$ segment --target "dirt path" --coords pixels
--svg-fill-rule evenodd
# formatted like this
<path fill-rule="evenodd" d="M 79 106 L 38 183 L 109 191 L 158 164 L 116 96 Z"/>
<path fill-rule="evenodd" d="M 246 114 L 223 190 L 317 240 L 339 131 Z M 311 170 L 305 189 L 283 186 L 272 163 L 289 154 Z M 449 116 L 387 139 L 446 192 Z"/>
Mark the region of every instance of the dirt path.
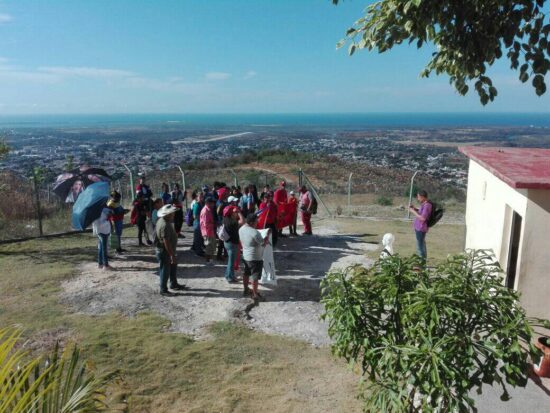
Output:
<path fill-rule="evenodd" d="M 203 260 L 190 251 L 191 234 L 186 232 L 187 238 L 180 240 L 178 248 L 178 279 L 192 288 L 173 297 L 163 297 L 158 294 L 157 264 L 152 248 L 138 248 L 134 239 L 126 239 L 128 252 L 120 259 L 113 260 L 112 264 L 116 271 L 106 272 L 98 270 L 93 262 L 80 266 L 81 275 L 63 284 L 62 300 L 79 312 L 95 315 L 118 311 L 131 316 L 143 311 L 158 312 L 172 321 L 172 330 L 192 335 L 199 338 L 204 336 L 204 327 L 213 322 L 238 318 L 259 331 L 285 335 L 304 340 L 315 345 L 328 344 L 327 327 L 319 318 L 323 309 L 319 301 L 319 281 L 332 266 L 346 266 L 356 262 L 370 265 L 370 260 L 363 255 L 367 249 L 372 249 L 374 245 L 363 243 L 357 235 L 337 233 L 335 226 L 325 226 L 314 229 L 315 236 L 286 237 L 281 239 L 275 251 L 275 262 L 278 280 L 278 286 L 261 286 L 266 301 L 254 306 L 253 301 L 242 296 L 242 285 L 227 283 L 223 277 L 225 264 L 220 262 L 212 267 L 205 266 Z"/>

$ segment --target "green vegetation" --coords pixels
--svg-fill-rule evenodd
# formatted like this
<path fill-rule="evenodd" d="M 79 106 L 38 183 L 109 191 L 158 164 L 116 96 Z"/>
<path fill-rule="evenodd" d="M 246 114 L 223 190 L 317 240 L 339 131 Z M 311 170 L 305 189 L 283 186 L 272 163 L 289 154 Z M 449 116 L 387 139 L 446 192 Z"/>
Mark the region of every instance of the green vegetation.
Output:
<path fill-rule="evenodd" d="M 542 320 L 528 319 L 519 302 L 519 294 L 503 285 L 501 269 L 485 251 L 472 251 L 459 255 L 452 256 L 433 270 L 425 270 L 419 257 L 402 258 L 398 255 L 379 261 L 370 269 L 357 266 L 330 272 L 322 282 L 322 298 L 326 311 L 324 316 L 329 322 L 329 335 L 334 339 L 333 352 L 354 365 L 359 365 L 367 381 L 363 390 L 365 412 L 412 412 L 427 411 L 450 412 L 475 410 L 475 401 L 468 396 L 473 389 L 481 392 L 482 384 L 499 385 L 502 389 L 502 400 L 509 399 L 507 386 L 526 386 L 528 378 L 529 356 L 535 356 L 537 351 L 532 343 L 533 325 L 540 325 Z"/>
<path fill-rule="evenodd" d="M 381 196 L 376 199 L 376 204 L 383 206 L 389 206 L 393 205 L 393 199 L 389 197 L 385 196 Z"/>
<path fill-rule="evenodd" d="M 469 89 L 468 83 L 475 80 L 475 88 L 483 105 L 494 100 L 498 91 L 485 71 L 505 54 L 514 70 L 519 69 L 519 80 L 524 83 L 531 79 L 537 96 L 546 93 L 545 75 L 550 68 L 550 24 L 544 12 L 545 0 L 469 0 L 465 1 L 447 0 L 382 0 L 368 6 L 364 15 L 346 33 L 347 38 L 338 43 L 339 48 L 350 40 L 349 52 L 350 56 L 358 49 L 377 50 L 381 53 L 403 43 L 415 43 L 418 48 L 431 43 L 435 46 L 432 58 L 421 74 L 425 78 L 432 73 L 448 75 L 458 93 L 465 95 Z M 340 0 L 332 0 L 335 5 Z"/>
<path fill-rule="evenodd" d="M 40 357 L 24 362 L 25 352 L 15 349 L 20 335 L 20 331 L 7 329 L 0 329 L 0 383 L 4 384 L 0 389 L 0 413 L 59 413 L 103 411 L 108 407 L 103 401 L 105 396 L 103 390 L 108 383 L 114 378 L 114 374 L 109 374 L 96 378 L 94 374 L 80 359 L 80 350 L 76 347 L 67 347 L 61 355 L 57 346 L 49 357 L 44 360 Z"/>
<path fill-rule="evenodd" d="M 126 402 L 130 412 L 216 412 L 225 411 L 256 412 L 259 406 L 266 411 L 278 411 L 283 405 L 285 411 L 315 412 L 320 411 L 348 412 L 361 410 L 356 397 L 356 378 L 325 349 L 315 349 L 306 343 L 281 337 L 257 333 L 235 324 L 221 323 L 212 326 L 210 340 L 195 341 L 184 335 L 169 332 L 170 322 L 156 314 L 141 313 L 133 319 L 117 313 L 101 316 L 88 316 L 75 313 L 60 302 L 61 283 L 75 274 L 79 263 L 94 260 L 96 252 L 96 238 L 83 235 L 0 246 L 0 290 L 2 294 L 2 307 L 0 311 L 0 326 L 21 325 L 28 346 L 38 352 L 53 348 L 57 339 L 77 342 L 83 357 L 93 363 L 98 376 L 112 371 L 119 371 L 121 380 L 110 385 L 107 391 L 107 403 L 112 406 Z"/>
<path fill-rule="evenodd" d="M 9 153 L 10 149 L 6 142 L 2 139 L 0 139 L 0 160 L 2 159 Z"/>
<path fill-rule="evenodd" d="M 295 151 L 287 149 L 267 149 L 252 150 L 252 149 L 244 151 L 240 154 L 235 156 L 218 160 L 198 160 L 187 163 L 182 166 L 185 170 L 201 170 L 217 168 L 225 168 L 254 163 L 280 164 L 306 164 L 311 163 L 319 159 L 319 154 L 315 154 Z"/>

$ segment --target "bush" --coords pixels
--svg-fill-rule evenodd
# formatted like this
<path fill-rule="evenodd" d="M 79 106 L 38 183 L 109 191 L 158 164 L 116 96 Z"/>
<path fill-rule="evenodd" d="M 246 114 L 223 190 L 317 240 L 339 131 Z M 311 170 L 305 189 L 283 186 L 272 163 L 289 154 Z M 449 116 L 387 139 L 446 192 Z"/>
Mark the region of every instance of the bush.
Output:
<path fill-rule="evenodd" d="M 375 202 L 379 205 L 384 206 L 389 206 L 393 205 L 393 198 L 384 196 L 381 196 L 377 198 Z"/>
<path fill-rule="evenodd" d="M 330 272 L 322 282 L 322 302 L 325 308 L 323 318 L 329 320 L 329 335 L 334 340 L 333 353 L 360 367 L 367 380 L 364 390 L 365 410 L 371 412 L 410 412 L 427 411 L 450 412 L 475 410 L 474 401 L 468 396 L 474 388 L 480 391 L 483 384 L 499 383 L 503 392 L 501 399 L 508 400 L 507 385 L 525 387 L 528 377 L 528 357 L 537 354 L 532 342 L 533 326 L 550 325 L 549 321 L 527 318 L 519 303 L 519 294 L 503 285 L 501 270 L 494 262 L 494 258 L 483 251 L 473 251 L 451 257 L 433 271 L 426 270 L 419 257 L 402 258 L 397 255 L 379 261 L 370 269 L 357 266 Z"/>

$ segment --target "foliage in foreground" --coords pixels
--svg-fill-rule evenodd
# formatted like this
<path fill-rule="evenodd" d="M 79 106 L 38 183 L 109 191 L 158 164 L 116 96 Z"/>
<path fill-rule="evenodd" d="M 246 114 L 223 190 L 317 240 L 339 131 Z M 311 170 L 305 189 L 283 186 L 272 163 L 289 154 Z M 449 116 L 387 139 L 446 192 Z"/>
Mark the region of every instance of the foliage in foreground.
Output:
<path fill-rule="evenodd" d="M 113 374 L 106 375 L 96 378 L 80 359 L 79 349 L 75 347 L 65 349 L 61 355 L 57 347 L 45 361 L 41 357 L 25 362 L 26 353 L 15 349 L 18 340 L 21 332 L 7 329 L 0 329 L 0 413 L 39 413 L 97 412 L 105 410 L 107 406 L 104 402 L 104 388 L 114 378 Z"/>
<path fill-rule="evenodd" d="M 546 93 L 545 76 L 550 67 L 550 24 L 544 12 L 545 0 L 468 0 L 464 1 L 448 0 L 381 0 L 369 5 L 364 16 L 355 22 L 346 34 L 351 41 L 348 53 L 353 54 L 356 49 L 376 49 L 381 53 L 405 42 L 414 43 L 419 48 L 431 42 L 436 47 L 430 61 L 420 75 L 427 78 L 431 72 L 447 74 L 458 93 L 465 95 L 469 89 L 468 82 L 473 80 L 482 105 L 486 104 L 497 96 L 497 90 L 485 70 L 506 53 L 512 69 L 519 69 L 519 80 L 524 83 L 531 79 L 537 96 Z M 337 46 L 342 46 L 347 40 L 342 40 Z M 340 0 L 331 0 L 336 5 Z"/>
<path fill-rule="evenodd" d="M 329 321 L 329 334 L 334 341 L 332 351 L 353 365 L 358 363 L 366 380 L 363 392 L 365 410 L 371 412 L 447 412 L 475 410 L 474 400 L 467 395 L 474 388 L 481 394 L 483 384 L 499 384 L 502 389 L 502 400 L 509 399 L 507 386 L 526 386 L 529 355 L 534 356 L 537 351 L 531 342 L 534 326 L 549 325 L 546 321 L 527 318 L 519 303 L 518 293 L 503 286 L 501 272 L 490 255 L 483 251 L 471 251 L 463 254 L 450 257 L 433 271 L 424 269 L 418 257 L 402 258 L 397 255 L 380 261 L 371 270 L 358 266 L 330 272 L 322 283 L 322 300 L 326 311 L 323 317 Z"/>

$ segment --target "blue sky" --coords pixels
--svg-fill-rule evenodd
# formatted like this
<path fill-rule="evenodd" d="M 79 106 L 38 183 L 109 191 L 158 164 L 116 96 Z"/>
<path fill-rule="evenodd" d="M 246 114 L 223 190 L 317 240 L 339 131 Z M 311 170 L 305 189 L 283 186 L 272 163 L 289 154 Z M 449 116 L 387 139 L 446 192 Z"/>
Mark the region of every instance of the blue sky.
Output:
<path fill-rule="evenodd" d="M 449 112 L 494 111 L 511 112 L 550 111 L 550 93 L 539 99 L 531 87 L 520 83 L 505 61 L 498 63 L 490 72 L 499 92 L 497 100 L 483 109 L 474 93 L 464 97 L 455 94 L 446 77 L 418 78 L 432 51 L 428 48 L 420 51 L 413 47 L 401 46 L 386 54 L 362 51 L 349 58 L 345 49 L 336 50 L 335 46 L 352 22 L 360 16 L 367 0 L 348 0 L 334 7 L 329 0 L 69 0 L 0 0 L 0 114 L 67 113 L 272 113 L 341 112 Z"/>

